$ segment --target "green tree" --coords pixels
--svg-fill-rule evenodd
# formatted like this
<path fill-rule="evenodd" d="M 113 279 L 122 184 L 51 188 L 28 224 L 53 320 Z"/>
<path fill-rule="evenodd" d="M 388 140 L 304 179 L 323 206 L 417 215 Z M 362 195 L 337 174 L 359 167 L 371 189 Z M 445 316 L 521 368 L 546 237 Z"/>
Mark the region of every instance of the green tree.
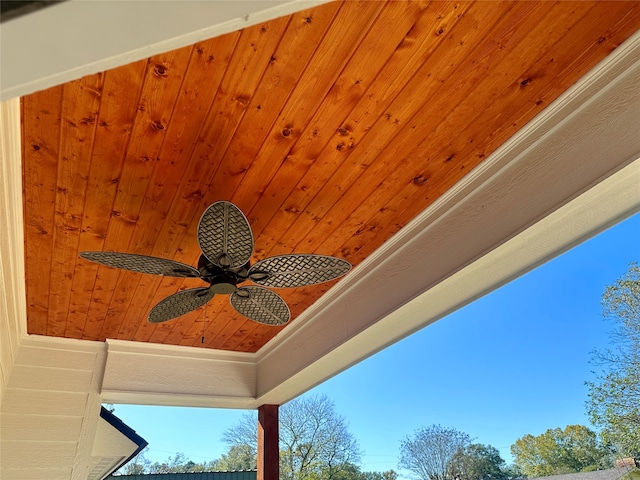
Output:
<path fill-rule="evenodd" d="M 510 464 L 503 468 L 504 478 L 507 479 L 515 479 L 524 478 L 525 476 L 517 465 L 513 464 Z"/>
<path fill-rule="evenodd" d="M 183 453 L 179 452 L 173 456 L 169 456 L 167 460 L 163 462 L 155 462 L 150 465 L 149 469 L 149 473 L 189 473 L 195 464 L 188 459 Z"/>
<path fill-rule="evenodd" d="M 596 379 L 587 383 L 589 391 L 587 403 L 587 412 L 592 423 L 599 428 L 601 437 L 604 442 L 613 446 L 617 455 L 624 457 L 640 457 L 640 266 L 636 263 L 632 263 L 626 273 L 612 285 L 607 287 L 602 297 L 603 316 L 614 324 L 611 340 L 612 348 L 593 352 L 592 361 L 603 368 L 596 375 Z"/>
<path fill-rule="evenodd" d="M 344 465 L 339 472 L 335 472 L 333 475 L 333 480 L 364 480 L 363 473 L 357 465 L 348 463 Z M 319 475 L 314 475 L 310 478 L 326 478 L 330 473 L 321 471 Z"/>
<path fill-rule="evenodd" d="M 501 457 L 499 451 L 494 447 L 490 445 L 476 444 L 471 444 L 454 456 L 453 463 L 457 464 L 456 468 L 459 472 L 458 477 L 462 480 L 477 480 L 497 479 L 509 478 L 505 471 L 506 465 L 505 461 Z"/>
<path fill-rule="evenodd" d="M 517 440 L 511 447 L 511 452 L 514 457 L 514 462 L 524 475 L 532 478 L 560 474 L 593 470 L 599 467 L 608 466 L 609 457 L 608 452 L 600 443 L 595 432 L 582 425 L 570 425 L 563 429 L 557 428 L 548 430 L 541 435 L 535 436 L 528 434 Z"/>
<path fill-rule="evenodd" d="M 399 467 L 407 469 L 423 480 L 454 480 L 460 473 L 459 465 L 456 461 L 471 443 L 471 438 L 467 434 L 452 428 L 446 428 L 439 425 L 433 425 L 416 430 L 412 436 L 408 436 L 401 441 Z"/>
<path fill-rule="evenodd" d="M 256 456 L 254 448 L 249 445 L 243 444 L 238 444 L 236 445 L 232 445 L 227 454 L 223 454 L 219 459 L 213 462 L 213 470 L 218 471 L 229 471 L 250 470 L 256 468 Z"/>
<path fill-rule="evenodd" d="M 389 470 L 382 472 L 361 472 L 360 476 L 361 480 L 398 480 L 398 474 L 393 470 Z"/>
<path fill-rule="evenodd" d="M 170 456 L 163 462 L 157 461 L 152 463 L 146 456 L 146 449 L 141 452 L 123 467 L 116 472 L 115 475 L 134 475 L 156 473 L 192 473 L 199 472 L 214 471 L 215 461 L 197 463 L 189 459 L 181 452 L 176 453 L 175 456 Z"/>

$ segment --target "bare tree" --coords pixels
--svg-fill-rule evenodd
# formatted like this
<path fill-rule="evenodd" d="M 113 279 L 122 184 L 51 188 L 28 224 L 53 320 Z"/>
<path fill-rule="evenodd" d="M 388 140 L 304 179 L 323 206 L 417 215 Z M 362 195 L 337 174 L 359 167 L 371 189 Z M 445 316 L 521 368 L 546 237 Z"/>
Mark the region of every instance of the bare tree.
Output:
<path fill-rule="evenodd" d="M 222 439 L 232 450 L 235 447 L 242 447 L 242 450 L 247 451 L 255 458 L 257 454 L 257 412 L 245 413 L 236 424 L 223 432 Z"/>
<path fill-rule="evenodd" d="M 118 474 L 131 475 L 147 473 L 149 468 L 152 462 L 146 457 L 147 447 L 146 447 L 141 451 L 129 462 L 125 466 L 120 468 L 117 472 Z"/>
<path fill-rule="evenodd" d="M 281 479 L 296 480 L 309 477 L 313 472 L 322 478 L 332 480 L 350 465 L 360 463 L 360 452 L 357 440 L 349 431 L 347 421 L 335 412 L 333 403 L 327 396 L 313 396 L 309 397 L 299 397 L 281 408 L 280 419 Z"/>
<path fill-rule="evenodd" d="M 452 428 L 446 428 L 439 425 L 432 425 L 417 430 L 410 436 L 401 441 L 399 467 L 409 470 L 423 480 L 454 480 L 458 473 L 455 460 L 471 443 L 471 438 L 467 434 Z"/>
<path fill-rule="evenodd" d="M 333 402 L 327 396 L 302 396 L 280 407 L 279 418 L 281 463 L 280 468 L 280 477 L 284 480 L 300 480 L 311 476 L 324 480 L 334 480 L 351 467 L 360 462 L 360 452 L 357 440 L 349 431 L 347 421 L 336 413 Z M 231 448 L 246 444 L 255 456 L 257 441 L 257 420 L 255 414 L 247 414 L 242 417 L 238 424 L 223 433 L 223 439 Z"/>

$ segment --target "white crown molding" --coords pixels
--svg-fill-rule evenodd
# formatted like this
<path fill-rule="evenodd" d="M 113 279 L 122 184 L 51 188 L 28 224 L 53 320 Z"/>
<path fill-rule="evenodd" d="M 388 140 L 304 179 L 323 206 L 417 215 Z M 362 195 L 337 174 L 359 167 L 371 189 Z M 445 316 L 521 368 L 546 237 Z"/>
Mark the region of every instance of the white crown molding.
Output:
<path fill-rule="evenodd" d="M 0 29 L 0 99 L 4 100 L 21 96 L 161 53 L 172 50 L 318 5 L 327 0 L 246 0 L 235 2 L 226 0 L 154 2 L 152 9 L 147 2 L 133 1 L 101 1 L 69 0 L 3 23 Z"/>
<path fill-rule="evenodd" d="M 47 348 L 57 350 L 94 353 L 99 354 L 106 353 L 106 346 L 104 342 L 84 340 L 38 335 L 25 335 L 21 337 L 20 344 L 21 347 L 29 347 L 46 349 Z"/>
<path fill-rule="evenodd" d="M 195 347 L 147 343 L 113 339 L 108 339 L 106 342 L 108 346 L 108 352 L 113 354 L 118 353 L 126 353 L 155 356 L 162 356 L 171 358 L 178 357 L 220 362 L 227 362 L 243 364 L 248 363 L 255 363 L 255 354 L 251 353 L 227 351 Z"/>

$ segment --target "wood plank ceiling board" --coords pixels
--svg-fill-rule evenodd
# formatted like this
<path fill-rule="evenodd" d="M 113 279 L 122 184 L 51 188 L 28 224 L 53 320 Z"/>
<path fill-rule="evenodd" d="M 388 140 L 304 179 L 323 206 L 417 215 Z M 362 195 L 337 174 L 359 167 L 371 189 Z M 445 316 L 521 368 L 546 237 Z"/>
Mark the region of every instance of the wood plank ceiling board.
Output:
<path fill-rule="evenodd" d="M 252 262 L 274 255 L 296 252 L 336 255 L 356 266 L 453 186 L 640 27 L 639 2 L 346 2 L 329 3 L 22 97 L 23 163 L 28 333 L 102 341 L 108 338 L 249 352 L 256 352 L 283 329 L 253 322 L 236 313 L 222 294 L 204 307 L 164 324 L 149 324 L 145 316 L 158 301 L 182 289 L 202 286 L 201 280 L 158 277 L 102 267 L 77 257 L 80 251 L 101 250 L 160 256 L 196 266 L 200 253 L 196 238 L 198 219 L 206 207 L 217 200 L 232 200 L 247 216 L 256 238 Z M 292 322 L 336 282 L 278 291 L 291 308 Z"/>

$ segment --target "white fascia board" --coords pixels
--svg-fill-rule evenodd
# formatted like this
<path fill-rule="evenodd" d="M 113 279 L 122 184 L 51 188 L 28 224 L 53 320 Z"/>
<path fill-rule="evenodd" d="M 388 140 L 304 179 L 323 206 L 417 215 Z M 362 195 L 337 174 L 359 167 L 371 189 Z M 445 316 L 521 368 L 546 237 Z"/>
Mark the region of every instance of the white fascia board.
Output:
<path fill-rule="evenodd" d="M 4 100 L 21 96 L 53 86 L 197 42 L 325 3 L 321 0 L 269 0 L 237 1 L 219 0 L 197 1 L 159 1 L 153 2 L 132 0 L 106 1 L 69 0 L 5 22 L 0 27 L 0 99 Z"/>
<path fill-rule="evenodd" d="M 468 176 L 353 271 L 262 350 L 257 366 L 258 404 L 282 404 L 352 365 L 512 280 L 630 215 L 640 210 L 639 168 L 640 146 L 640 90 L 636 87 L 640 72 L 640 33 L 635 35 L 533 120 Z"/>

